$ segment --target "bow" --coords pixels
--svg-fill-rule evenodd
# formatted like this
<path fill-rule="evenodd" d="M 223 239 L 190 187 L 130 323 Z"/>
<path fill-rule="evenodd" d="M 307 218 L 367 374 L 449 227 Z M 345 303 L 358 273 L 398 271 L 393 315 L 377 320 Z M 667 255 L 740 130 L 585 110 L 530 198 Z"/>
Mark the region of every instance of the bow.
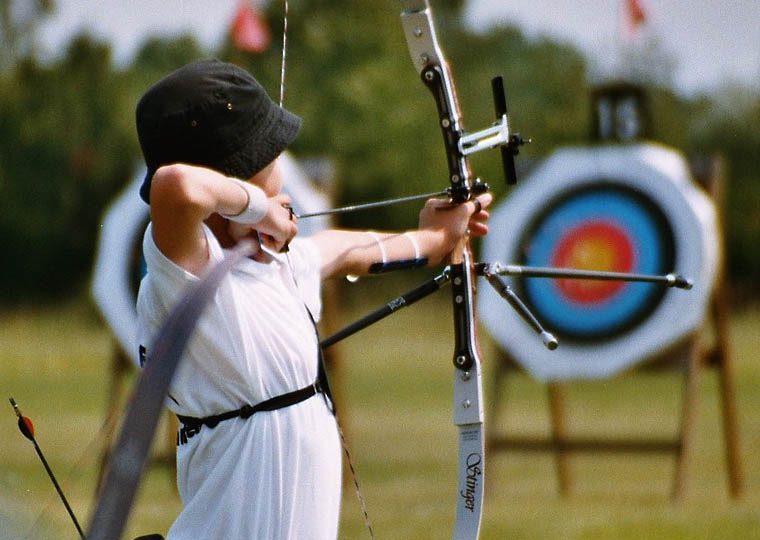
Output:
<path fill-rule="evenodd" d="M 451 282 L 455 333 L 454 363 L 454 423 L 459 429 L 458 483 L 456 515 L 453 537 L 462 540 L 478 538 L 481 524 L 484 481 L 484 423 L 481 363 L 476 331 L 475 298 L 475 276 L 484 273 L 483 265 L 474 265 L 468 238 L 464 237 L 450 255 L 451 261 L 442 274 L 390 302 L 321 342 L 320 347 L 325 348 L 436 291 L 445 283 Z M 496 106 L 497 122 L 489 129 L 465 135 L 452 79 L 438 42 L 428 0 L 402 0 L 403 10 L 401 17 L 411 57 L 423 83 L 430 91 L 436 103 L 447 157 L 450 185 L 445 191 L 428 195 L 448 195 L 453 203 L 462 203 L 488 190 L 488 186 L 472 175 L 467 156 L 479 150 L 500 147 L 507 183 L 514 184 L 516 178 L 513 158 L 519 146 L 525 142 L 519 135 L 509 133 L 503 86 L 500 77 L 493 80 L 493 89 Z M 408 198 L 335 209 L 332 213 L 368 208 L 414 198 Z"/>
<path fill-rule="evenodd" d="M 454 369 L 454 422 L 459 431 L 458 484 L 456 518 L 453 535 L 457 539 L 476 539 L 479 534 L 482 512 L 484 473 L 483 400 L 481 374 L 481 363 L 475 325 L 475 273 L 468 239 L 464 238 L 452 253 L 449 271 L 451 281 L 455 330 Z M 472 176 L 464 145 L 469 141 L 464 138 L 457 98 L 452 80 L 438 42 L 428 0 L 402 0 L 403 8 L 401 19 L 412 60 L 420 75 L 423 83 L 430 91 L 436 103 L 446 152 L 450 184 L 450 196 L 454 202 L 465 202 L 475 194 L 487 190 L 487 186 Z M 502 130 L 498 143 L 504 143 Z"/>

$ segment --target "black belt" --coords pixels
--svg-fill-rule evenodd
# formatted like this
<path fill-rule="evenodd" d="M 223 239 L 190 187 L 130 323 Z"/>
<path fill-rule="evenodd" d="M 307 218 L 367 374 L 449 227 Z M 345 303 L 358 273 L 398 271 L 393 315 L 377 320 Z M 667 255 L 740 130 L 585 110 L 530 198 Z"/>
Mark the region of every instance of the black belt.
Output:
<path fill-rule="evenodd" d="M 247 419 L 255 413 L 280 409 L 299 403 L 319 393 L 324 392 L 319 379 L 309 386 L 271 398 L 254 405 L 245 405 L 239 409 L 203 418 L 199 418 L 177 415 L 182 425 L 178 434 L 177 445 L 186 444 L 190 438 L 198 434 L 204 425 L 209 428 L 214 428 L 221 421 L 237 418 Z"/>

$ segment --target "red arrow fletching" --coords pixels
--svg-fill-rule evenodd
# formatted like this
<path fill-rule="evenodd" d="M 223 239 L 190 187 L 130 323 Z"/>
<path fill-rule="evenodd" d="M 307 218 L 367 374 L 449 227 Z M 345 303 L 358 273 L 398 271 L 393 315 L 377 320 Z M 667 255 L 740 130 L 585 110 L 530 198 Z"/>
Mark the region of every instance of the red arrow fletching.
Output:
<path fill-rule="evenodd" d="M 18 420 L 18 426 L 23 435 L 30 440 L 34 440 L 34 427 L 31 420 L 28 417 L 20 416 Z"/>

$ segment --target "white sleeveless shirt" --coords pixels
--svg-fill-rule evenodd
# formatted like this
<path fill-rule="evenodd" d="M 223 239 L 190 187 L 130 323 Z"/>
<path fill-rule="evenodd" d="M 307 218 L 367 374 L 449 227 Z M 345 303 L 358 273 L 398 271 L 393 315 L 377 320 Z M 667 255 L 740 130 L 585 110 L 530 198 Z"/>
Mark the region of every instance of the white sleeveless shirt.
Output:
<path fill-rule="evenodd" d="M 335 420 L 320 393 L 298 404 L 269 412 L 259 412 L 247 419 L 237 418 L 221 422 L 213 429 L 205 427 L 177 448 L 177 483 L 184 507 L 167 535 L 167 540 L 228 539 L 333 539 L 337 537 L 341 482 L 340 444 Z M 284 255 L 265 265 L 246 258 L 224 278 L 197 325 L 170 387 L 167 406 L 177 414 L 200 418 L 230 411 L 308 386 L 317 379 L 318 342 L 305 305 L 317 320 L 321 308 L 318 248 L 308 239 L 295 239 L 290 246 L 291 272 Z M 143 250 L 149 272 L 141 283 L 137 304 L 140 344 L 149 347 L 163 320 L 187 287 L 199 279 L 169 260 L 156 247 L 149 224 L 144 237 Z M 224 251 L 211 231 L 204 225 L 211 265 L 224 258 Z"/>

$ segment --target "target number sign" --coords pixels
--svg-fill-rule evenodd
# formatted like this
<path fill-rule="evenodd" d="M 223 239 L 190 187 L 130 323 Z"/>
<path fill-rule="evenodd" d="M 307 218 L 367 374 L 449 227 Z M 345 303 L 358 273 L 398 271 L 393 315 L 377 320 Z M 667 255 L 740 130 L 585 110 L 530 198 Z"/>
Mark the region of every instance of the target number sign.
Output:
<path fill-rule="evenodd" d="M 528 278 L 510 280 L 510 285 L 545 327 L 561 340 L 557 351 L 546 351 L 535 335 L 486 284 L 480 287 L 482 319 L 501 347 L 511 356 L 541 379 L 592 378 L 609 376 L 668 347 L 700 324 L 715 271 L 718 251 L 714 209 L 709 200 L 692 184 L 684 159 L 676 151 L 655 145 L 624 145 L 560 150 L 549 158 L 493 212 L 490 235 L 485 240 L 483 261 L 513 264 L 648 274 L 680 273 L 693 278 L 696 284 L 692 291 L 672 290 L 656 284 L 593 280 Z"/>

